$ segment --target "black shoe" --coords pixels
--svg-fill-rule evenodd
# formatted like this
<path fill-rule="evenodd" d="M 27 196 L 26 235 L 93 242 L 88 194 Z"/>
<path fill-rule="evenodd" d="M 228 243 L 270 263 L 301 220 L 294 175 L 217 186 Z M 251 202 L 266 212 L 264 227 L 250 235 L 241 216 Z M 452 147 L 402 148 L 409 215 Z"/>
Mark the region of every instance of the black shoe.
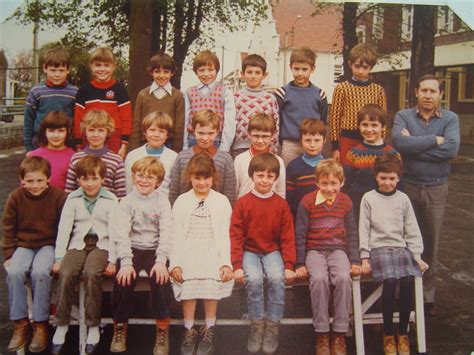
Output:
<path fill-rule="evenodd" d="M 424 308 L 425 316 L 434 316 L 438 315 L 438 311 L 436 305 L 435 306 L 434 302 L 427 302 L 424 304 Z"/>
<path fill-rule="evenodd" d="M 51 346 L 51 354 L 54 355 L 59 355 L 61 352 L 62 348 L 64 344 L 56 344 L 52 343 Z"/>
<path fill-rule="evenodd" d="M 85 351 L 87 355 L 91 355 L 94 354 L 95 351 L 98 346 L 98 343 L 94 344 L 86 344 L 86 346 Z"/>

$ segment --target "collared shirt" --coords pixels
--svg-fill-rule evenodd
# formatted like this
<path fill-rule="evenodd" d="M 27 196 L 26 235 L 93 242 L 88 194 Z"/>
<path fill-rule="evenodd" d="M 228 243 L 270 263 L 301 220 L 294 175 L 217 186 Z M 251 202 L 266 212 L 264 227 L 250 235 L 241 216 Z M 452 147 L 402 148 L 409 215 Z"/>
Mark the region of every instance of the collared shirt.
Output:
<path fill-rule="evenodd" d="M 217 154 L 217 147 L 216 147 L 213 145 L 206 149 L 204 149 L 196 145 L 192 147 L 194 154 L 205 153 L 209 154 L 212 158 L 213 157 Z"/>
<path fill-rule="evenodd" d="M 429 117 L 428 121 L 432 119 L 433 118 L 442 118 L 442 114 L 439 108 L 435 110 L 433 114 Z M 422 118 L 424 121 L 425 119 L 421 113 L 418 106 L 416 106 L 415 111 L 418 118 Z"/>
<path fill-rule="evenodd" d="M 103 197 L 108 198 L 107 192 L 104 187 L 101 187 L 97 195 L 94 197 L 87 196 L 84 192 L 82 188 L 79 189 L 78 196 L 81 196 L 84 202 L 84 204 L 88 212 L 92 215 L 93 210 L 99 197 Z M 96 232 L 92 229 L 94 228 L 90 228 L 88 234 L 96 234 Z"/>
<path fill-rule="evenodd" d="M 167 95 L 171 96 L 172 94 L 172 86 L 170 82 L 169 82 L 164 86 L 160 86 L 155 82 L 154 81 L 150 87 L 150 94 L 153 93 L 156 98 L 160 99 L 166 96 Z"/>
<path fill-rule="evenodd" d="M 316 205 L 322 204 L 323 203 L 327 201 L 328 204 L 330 205 L 334 203 L 335 199 L 334 200 L 330 200 L 326 198 L 320 190 L 318 190 L 316 195 L 315 204 Z M 337 198 L 337 195 L 336 196 Z"/>

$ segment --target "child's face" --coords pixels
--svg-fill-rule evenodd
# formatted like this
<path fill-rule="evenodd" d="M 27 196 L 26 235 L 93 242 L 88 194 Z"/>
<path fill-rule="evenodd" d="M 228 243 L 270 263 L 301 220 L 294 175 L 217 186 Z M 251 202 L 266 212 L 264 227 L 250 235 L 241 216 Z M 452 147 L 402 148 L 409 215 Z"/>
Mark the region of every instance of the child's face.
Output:
<path fill-rule="evenodd" d="M 95 149 L 100 149 L 104 147 L 108 132 L 106 128 L 104 127 L 87 127 L 85 131 L 86 139 L 90 148 Z"/>
<path fill-rule="evenodd" d="M 218 133 L 218 130 L 210 125 L 202 126 L 199 124 L 197 124 L 194 130 L 194 133 L 197 143 L 198 146 L 203 149 L 207 149 L 211 147 L 214 143 L 215 140 Z"/>
<path fill-rule="evenodd" d="M 92 73 L 94 77 L 97 81 L 104 82 L 109 81 L 112 77 L 113 73 L 115 69 L 115 64 L 107 62 L 105 62 L 93 61 L 90 66 Z"/>
<path fill-rule="evenodd" d="M 78 180 L 79 185 L 83 190 L 86 196 L 93 198 L 95 198 L 98 194 L 103 183 L 104 179 L 100 176 L 98 172 L 97 172 L 93 175 L 81 176 Z"/>
<path fill-rule="evenodd" d="M 264 152 L 268 151 L 269 148 L 271 143 L 272 133 L 267 131 L 255 130 L 251 130 L 253 131 L 249 132 L 251 145 L 253 149 L 257 152 Z"/>
<path fill-rule="evenodd" d="M 393 172 L 389 173 L 385 172 L 379 172 L 376 176 L 376 181 L 380 191 L 385 192 L 391 192 L 395 190 L 397 185 L 400 180 L 400 179 L 397 173 Z"/>
<path fill-rule="evenodd" d="M 379 121 L 371 121 L 367 115 L 360 123 L 359 128 L 360 133 L 366 143 L 373 144 L 377 143 L 382 139 L 382 135 L 384 128 Z"/>
<path fill-rule="evenodd" d="M 193 175 L 192 177 L 191 175 L 191 184 L 196 196 L 200 198 L 204 198 L 208 196 L 209 192 L 212 188 L 213 180 L 212 176 L 208 177 L 200 176 Z"/>
<path fill-rule="evenodd" d="M 315 67 L 310 65 L 311 64 L 300 62 L 293 62 L 290 67 L 291 70 L 294 78 L 294 84 L 301 87 L 306 87 L 309 85 L 310 79 L 311 74 L 315 71 Z"/>
<path fill-rule="evenodd" d="M 242 77 L 245 81 L 247 86 L 252 89 L 258 89 L 262 86 L 262 81 L 266 78 L 267 74 L 260 67 L 256 66 L 246 66 L 245 70 L 241 73 Z"/>
<path fill-rule="evenodd" d="M 163 87 L 163 86 L 167 85 L 171 78 L 174 74 L 170 69 L 163 68 L 163 67 L 153 69 L 150 73 L 153 78 L 155 83 L 159 86 Z"/>
<path fill-rule="evenodd" d="M 47 80 L 53 84 L 54 85 L 59 85 L 63 84 L 66 80 L 68 73 L 69 75 L 70 69 L 65 65 L 61 65 L 56 67 L 54 66 L 43 66 L 43 72 L 45 73 Z"/>
<path fill-rule="evenodd" d="M 166 129 L 159 127 L 155 124 L 153 124 L 147 129 L 145 133 L 145 137 L 149 147 L 157 149 L 162 147 L 165 143 L 168 137 L 168 132 Z"/>
<path fill-rule="evenodd" d="M 326 138 L 319 134 L 303 134 L 301 138 L 301 142 L 303 150 L 306 154 L 311 156 L 315 156 L 321 153 Z"/>
<path fill-rule="evenodd" d="M 43 173 L 39 171 L 34 171 L 32 172 L 27 172 L 23 178 L 21 179 L 21 183 L 24 188 L 30 193 L 35 196 L 39 196 L 39 195 L 48 188 L 49 181 L 48 177 Z"/>
<path fill-rule="evenodd" d="M 46 128 L 45 134 L 48 142 L 47 147 L 50 149 L 57 149 L 55 150 L 61 149 L 65 147 L 65 142 L 67 135 L 67 128 L 65 127 L 62 127 L 58 128 Z"/>
<path fill-rule="evenodd" d="M 336 198 L 337 195 L 340 191 L 343 184 L 338 178 L 332 174 L 326 175 L 321 175 L 316 183 L 319 189 L 325 198 L 332 201 Z"/>
<path fill-rule="evenodd" d="M 254 187 L 256 191 L 262 194 L 266 194 L 270 192 L 276 179 L 277 178 L 275 173 L 267 170 L 268 171 L 255 171 L 252 176 L 252 180 L 254 184 Z"/>
<path fill-rule="evenodd" d="M 369 75 L 372 68 L 371 66 L 361 59 L 359 58 L 353 63 L 349 62 L 352 72 L 353 77 L 357 80 L 360 81 L 365 81 L 369 79 Z"/>
<path fill-rule="evenodd" d="M 159 187 L 160 183 L 157 176 L 148 174 L 145 172 L 137 172 L 132 174 L 133 182 L 138 192 L 143 195 L 149 195 L 154 192 L 155 189 Z"/>
<path fill-rule="evenodd" d="M 215 81 L 217 76 L 217 72 L 213 64 L 209 62 L 209 64 L 201 66 L 196 70 L 196 74 L 201 83 L 205 85 L 208 85 Z"/>

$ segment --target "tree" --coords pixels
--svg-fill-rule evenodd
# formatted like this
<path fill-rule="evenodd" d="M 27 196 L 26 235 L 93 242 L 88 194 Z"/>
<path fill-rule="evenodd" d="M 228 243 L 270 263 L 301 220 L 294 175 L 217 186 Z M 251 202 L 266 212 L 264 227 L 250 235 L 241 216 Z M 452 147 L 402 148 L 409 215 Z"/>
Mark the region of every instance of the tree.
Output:
<path fill-rule="evenodd" d="M 14 87 L 14 97 L 25 97 L 28 93 L 31 88 L 32 82 L 33 59 L 33 55 L 31 50 L 21 50 L 13 59 L 11 65 L 9 76 L 16 84 Z"/>
<path fill-rule="evenodd" d="M 345 2 L 343 6 L 343 18 L 342 22 L 343 44 L 343 68 L 344 76 L 347 80 L 352 77 L 352 71 L 348 61 L 350 51 L 354 46 L 358 44 L 358 40 L 357 36 L 356 31 L 357 22 L 361 15 L 357 15 L 359 4 L 352 2 Z"/>

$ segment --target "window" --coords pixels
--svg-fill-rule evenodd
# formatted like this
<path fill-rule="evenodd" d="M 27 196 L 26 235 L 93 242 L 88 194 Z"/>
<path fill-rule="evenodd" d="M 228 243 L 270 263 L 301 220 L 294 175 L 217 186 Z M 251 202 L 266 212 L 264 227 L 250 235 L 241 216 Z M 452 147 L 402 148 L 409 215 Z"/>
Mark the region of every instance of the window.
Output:
<path fill-rule="evenodd" d="M 438 7 L 437 15 L 437 31 L 436 35 L 445 35 L 453 32 L 453 12 L 447 7 Z"/>
<path fill-rule="evenodd" d="M 383 31 L 384 13 L 384 9 L 381 7 L 376 7 L 374 11 L 373 18 L 373 28 L 372 26 L 373 38 L 376 40 L 381 40 L 383 37 Z"/>
<path fill-rule="evenodd" d="M 333 82 L 336 83 L 342 82 L 341 81 L 341 79 L 340 79 L 343 74 L 343 65 L 341 64 L 334 64 L 334 75 Z"/>
<path fill-rule="evenodd" d="M 358 39 L 358 43 L 365 43 L 366 41 L 366 26 L 364 25 L 358 25 L 356 29 L 356 34 Z"/>
<path fill-rule="evenodd" d="M 402 8 L 401 29 L 401 37 L 402 41 L 410 41 L 412 40 L 413 18 L 413 7 L 411 6 L 405 6 Z"/>
<path fill-rule="evenodd" d="M 458 100 L 465 102 L 474 102 L 474 65 L 468 65 L 461 68 L 459 72 L 458 81 Z"/>

